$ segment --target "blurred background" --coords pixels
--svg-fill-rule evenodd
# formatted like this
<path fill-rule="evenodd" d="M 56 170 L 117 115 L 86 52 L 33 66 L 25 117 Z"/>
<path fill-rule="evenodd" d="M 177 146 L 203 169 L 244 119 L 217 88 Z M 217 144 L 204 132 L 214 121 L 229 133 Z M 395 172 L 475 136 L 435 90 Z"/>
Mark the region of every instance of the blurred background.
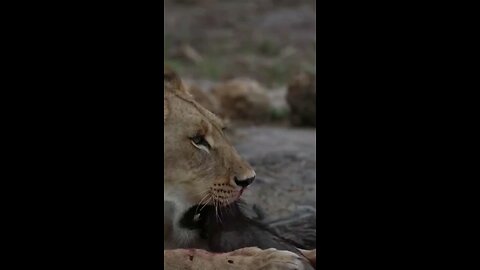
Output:
<path fill-rule="evenodd" d="M 304 241 L 304 248 L 315 248 L 316 211 L 315 207 L 316 173 L 316 149 L 315 145 L 316 131 L 316 14 L 315 0 L 166 0 L 164 11 L 164 64 L 177 72 L 198 102 L 228 122 L 230 138 L 237 149 L 253 166 L 257 173 L 257 179 L 244 194 L 252 216 L 269 224 L 276 230 L 297 241 Z M 295 227 L 296 235 L 287 235 Z"/>

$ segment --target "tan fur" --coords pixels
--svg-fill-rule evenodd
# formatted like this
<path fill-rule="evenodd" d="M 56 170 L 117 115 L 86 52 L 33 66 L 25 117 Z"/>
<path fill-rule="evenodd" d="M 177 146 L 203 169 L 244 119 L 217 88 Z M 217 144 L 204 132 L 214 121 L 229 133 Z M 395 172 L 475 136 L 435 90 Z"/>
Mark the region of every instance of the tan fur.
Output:
<path fill-rule="evenodd" d="M 182 195 L 182 203 L 192 206 L 199 203 L 202 199 L 209 200 L 211 204 L 227 204 L 237 199 L 241 188 L 234 183 L 234 178 L 243 179 L 255 176 L 255 172 L 247 162 L 242 159 L 227 139 L 222 130 L 224 127 L 222 121 L 212 113 L 200 106 L 186 90 L 179 79 L 169 73 L 168 80 L 164 84 L 164 125 L 165 129 L 164 134 L 164 186 L 170 192 Z M 191 138 L 197 135 L 202 135 L 212 147 L 210 153 L 198 149 L 192 145 Z"/>
<path fill-rule="evenodd" d="M 198 104 L 188 92 L 177 75 L 167 69 L 164 73 L 164 184 L 165 191 L 164 196 L 165 223 L 164 240 L 166 246 L 173 249 L 164 251 L 165 269 L 203 269 L 207 270 L 220 269 L 303 269 L 305 261 L 293 253 L 271 249 L 263 250 L 256 248 L 248 248 L 222 254 L 212 254 L 199 249 L 179 249 L 196 247 L 198 243 L 197 239 L 188 231 L 177 226 L 180 215 L 191 206 L 198 204 L 212 204 L 216 205 L 227 204 L 237 199 L 240 194 L 240 188 L 234 183 L 234 177 L 241 179 L 253 177 L 255 173 L 249 164 L 241 158 L 237 152 L 227 139 L 222 131 L 223 123 L 219 118 Z M 199 134 L 203 135 L 212 147 L 208 152 L 193 146 L 191 138 Z"/>

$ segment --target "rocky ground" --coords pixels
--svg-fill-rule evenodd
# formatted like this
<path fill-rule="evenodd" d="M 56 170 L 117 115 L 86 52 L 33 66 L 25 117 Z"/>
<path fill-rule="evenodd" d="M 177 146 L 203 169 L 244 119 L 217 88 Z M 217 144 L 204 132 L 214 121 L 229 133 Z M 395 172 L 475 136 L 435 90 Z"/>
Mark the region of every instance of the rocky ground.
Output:
<path fill-rule="evenodd" d="M 264 222 L 271 225 L 275 230 L 290 239 L 301 242 L 305 248 L 315 248 L 316 222 L 316 183 L 317 179 L 316 170 L 316 128 L 291 128 L 267 126 L 237 128 L 233 139 L 239 153 L 249 161 L 255 169 L 257 174 L 257 179 L 247 190 L 244 194 L 244 198 L 255 211 L 264 215 L 259 217 Z"/>
<path fill-rule="evenodd" d="M 266 212 L 265 221 L 271 221 L 291 215 L 298 210 L 307 212 L 315 209 L 316 193 L 316 151 L 315 147 L 316 129 L 299 129 L 265 126 L 240 128 L 236 133 L 235 144 L 240 154 L 249 161 L 256 171 L 257 179 L 244 194 L 244 198 L 250 203 L 260 206 L 262 210 Z"/>

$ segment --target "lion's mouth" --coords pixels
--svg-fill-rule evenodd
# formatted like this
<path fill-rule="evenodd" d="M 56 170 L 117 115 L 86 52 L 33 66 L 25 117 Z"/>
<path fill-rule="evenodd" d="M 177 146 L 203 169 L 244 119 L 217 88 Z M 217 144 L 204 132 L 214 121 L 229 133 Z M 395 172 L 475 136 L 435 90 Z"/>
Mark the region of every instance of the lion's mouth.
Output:
<path fill-rule="evenodd" d="M 239 192 L 238 193 L 237 198 L 236 196 L 237 201 L 241 196 L 243 193 L 245 189 L 246 188 L 241 188 Z"/>

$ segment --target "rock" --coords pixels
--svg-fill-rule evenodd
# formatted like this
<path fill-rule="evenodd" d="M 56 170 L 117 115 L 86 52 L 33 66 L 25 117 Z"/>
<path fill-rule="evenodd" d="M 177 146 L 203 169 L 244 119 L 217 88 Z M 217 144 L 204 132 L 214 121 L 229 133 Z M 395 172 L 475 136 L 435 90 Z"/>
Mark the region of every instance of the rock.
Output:
<path fill-rule="evenodd" d="M 298 75 L 297 75 L 289 85 L 286 99 L 290 107 L 290 120 L 292 125 L 297 126 L 312 126 L 316 127 L 316 88 L 315 75 L 308 73 L 303 73 Z"/>
<path fill-rule="evenodd" d="M 262 221 L 268 224 L 296 214 L 311 214 L 316 205 L 316 130 L 311 128 L 305 129 L 267 126 L 263 125 L 254 127 L 238 127 L 232 140 L 239 154 L 255 168 L 256 176 L 255 182 L 245 190 L 242 196 L 246 203 L 259 206 L 264 214 L 256 214 L 252 216 L 263 216 Z"/>
<path fill-rule="evenodd" d="M 214 87 L 213 92 L 220 104 L 221 108 L 221 115 L 224 117 L 236 120 L 248 120 L 257 122 L 261 122 L 270 119 L 270 102 L 265 89 L 255 80 L 243 78 L 236 78 L 223 83 L 221 83 Z"/>

